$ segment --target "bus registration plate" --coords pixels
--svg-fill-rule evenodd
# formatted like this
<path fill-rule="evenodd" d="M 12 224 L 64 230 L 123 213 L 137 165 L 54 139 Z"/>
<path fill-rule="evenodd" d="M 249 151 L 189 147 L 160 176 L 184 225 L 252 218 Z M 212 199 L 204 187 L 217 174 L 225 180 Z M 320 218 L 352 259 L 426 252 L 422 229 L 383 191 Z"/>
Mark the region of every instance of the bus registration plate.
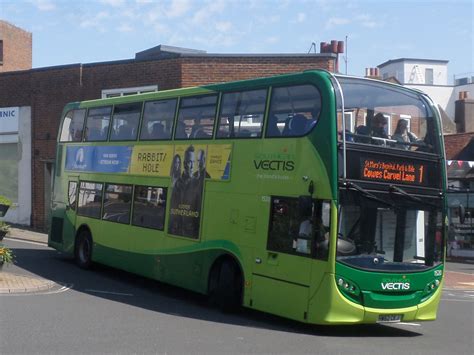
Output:
<path fill-rule="evenodd" d="M 378 323 L 389 323 L 400 322 L 402 317 L 401 315 L 379 315 L 378 319 Z"/>

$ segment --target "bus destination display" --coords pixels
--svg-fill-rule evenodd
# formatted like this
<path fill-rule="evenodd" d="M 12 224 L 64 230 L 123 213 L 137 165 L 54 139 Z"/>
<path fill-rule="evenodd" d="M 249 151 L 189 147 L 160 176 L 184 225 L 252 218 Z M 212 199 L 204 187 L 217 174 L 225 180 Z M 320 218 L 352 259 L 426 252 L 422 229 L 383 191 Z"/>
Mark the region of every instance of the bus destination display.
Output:
<path fill-rule="evenodd" d="M 418 185 L 426 185 L 426 168 L 425 164 L 409 162 L 396 162 L 377 159 L 365 158 L 360 158 L 360 177 L 365 180 L 379 181 L 391 183 L 404 183 Z"/>

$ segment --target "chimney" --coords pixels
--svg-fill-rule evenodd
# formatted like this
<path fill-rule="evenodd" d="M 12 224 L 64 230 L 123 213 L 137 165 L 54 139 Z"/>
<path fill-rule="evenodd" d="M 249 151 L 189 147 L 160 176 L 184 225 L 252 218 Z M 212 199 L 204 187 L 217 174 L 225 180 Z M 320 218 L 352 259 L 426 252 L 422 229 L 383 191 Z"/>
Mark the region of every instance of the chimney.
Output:
<path fill-rule="evenodd" d="M 381 80 L 380 72 L 378 67 L 374 67 L 376 68 L 365 68 L 365 77 L 368 78 L 374 79 Z"/>
<path fill-rule="evenodd" d="M 459 91 L 459 99 L 455 101 L 455 117 L 456 129 L 457 133 L 474 132 L 474 100 L 468 98 L 469 92 L 465 91 Z"/>
<path fill-rule="evenodd" d="M 469 92 L 467 91 L 460 91 L 459 94 L 459 100 L 464 100 L 468 99 L 468 96 Z"/>
<path fill-rule="evenodd" d="M 339 72 L 339 54 L 345 53 L 344 52 L 344 43 L 343 41 L 331 40 L 330 43 L 324 42 L 320 42 L 320 53 L 331 53 L 336 54 L 335 71 L 336 73 Z"/>

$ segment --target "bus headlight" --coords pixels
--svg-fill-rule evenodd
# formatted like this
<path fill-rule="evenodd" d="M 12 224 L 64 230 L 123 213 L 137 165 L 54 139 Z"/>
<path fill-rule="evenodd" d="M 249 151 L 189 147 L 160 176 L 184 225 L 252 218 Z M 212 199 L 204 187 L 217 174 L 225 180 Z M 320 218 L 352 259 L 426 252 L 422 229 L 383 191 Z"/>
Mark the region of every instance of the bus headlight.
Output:
<path fill-rule="evenodd" d="M 346 295 L 355 300 L 359 300 L 358 299 L 360 295 L 360 290 L 356 283 L 352 281 L 342 277 L 336 276 L 337 284 L 339 290 Z"/>

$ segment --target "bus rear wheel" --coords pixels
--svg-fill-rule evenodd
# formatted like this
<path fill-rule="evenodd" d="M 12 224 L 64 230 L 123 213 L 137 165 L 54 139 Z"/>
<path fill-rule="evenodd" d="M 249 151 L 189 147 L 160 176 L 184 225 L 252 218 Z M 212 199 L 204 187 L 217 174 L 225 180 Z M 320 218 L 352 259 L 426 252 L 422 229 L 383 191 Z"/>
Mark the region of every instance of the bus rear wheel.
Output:
<path fill-rule="evenodd" d="M 211 276 L 210 293 L 210 298 L 212 303 L 217 305 L 220 310 L 224 312 L 234 312 L 242 305 L 242 276 L 239 268 L 235 263 L 225 259 L 213 272 Z"/>
<path fill-rule="evenodd" d="M 91 268 L 92 262 L 92 238 L 88 230 L 82 230 L 78 235 L 76 239 L 75 246 L 75 261 L 78 266 L 83 269 L 87 269 Z"/>

